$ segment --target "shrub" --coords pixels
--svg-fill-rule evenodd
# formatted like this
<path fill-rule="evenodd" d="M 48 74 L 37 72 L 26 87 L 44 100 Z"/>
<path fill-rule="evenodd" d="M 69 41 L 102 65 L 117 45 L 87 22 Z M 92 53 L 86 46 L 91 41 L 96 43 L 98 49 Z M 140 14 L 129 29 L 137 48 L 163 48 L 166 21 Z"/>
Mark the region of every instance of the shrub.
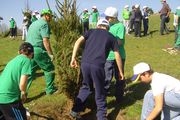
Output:
<path fill-rule="evenodd" d="M 82 26 L 81 27 L 80 21 L 80 17 L 77 15 L 76 0 L 65 0 L 62 2 L 59 1 L 61 0 L 57 0 L 56 3 L 57 6 L 56 7 L 58 11 L 59 15 L 56 14 L 55 20 L 51 22 L 51 26 L 55 41 L 53 46 L 56 60 L 55 59 L 56 73 L 56 77 L 58 81 L 58 85 L 65 94 L 70 97 L 70 96 L 74 96 L 78 89 L 79 82 L 79 78 L 77 77 L 79 72 L 79 70 L 70 68 L 70 63 L 72 51 L 73 46 L 75 41 L 79 35 L 80 35 Z"/>

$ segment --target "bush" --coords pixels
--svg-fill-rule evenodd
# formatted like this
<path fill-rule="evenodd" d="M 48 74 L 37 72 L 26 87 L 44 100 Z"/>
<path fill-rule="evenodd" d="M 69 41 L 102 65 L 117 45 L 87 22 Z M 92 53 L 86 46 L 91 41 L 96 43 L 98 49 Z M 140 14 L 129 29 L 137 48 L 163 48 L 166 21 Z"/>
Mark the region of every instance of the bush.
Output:
<path fill-rule="evenodd" d="M 76 93 L 79 87 L 77 87 L 79 84 L 79 78 L 77 77 L 79 72 L 79 70 L 70 68 L 70 63 L 72 51 L 73 46 L 75 41 L 79 35 L 80 35 L 82 26 L 81 27 L 80 21 L 80 17 L 77 15 L 76 0 L 70 1 L 72 0 L 65 0 L 62 2 L 59 1 L 61 0 L 57 0 L 56 3 L 57 6 L 56 7 L 59 13 L 59 17 L 58 15 L 56 15 L 55 20 L 51 22 L 51 26 L 55 41 L 53 46 L 56 59 L 55 63 L 57 76 L 56 74 L 56 76 L 58 80 L 58 86 L 60 86 L 62 92 L 65 92 L 66 95 L 70 97 L 75 96 Z"/>

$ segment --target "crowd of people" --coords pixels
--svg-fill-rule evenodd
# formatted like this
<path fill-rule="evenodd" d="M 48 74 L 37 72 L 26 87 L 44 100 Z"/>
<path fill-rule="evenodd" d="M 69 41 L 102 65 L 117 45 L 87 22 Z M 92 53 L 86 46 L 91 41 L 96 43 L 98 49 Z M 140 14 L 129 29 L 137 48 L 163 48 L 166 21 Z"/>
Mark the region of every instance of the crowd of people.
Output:
<path fill-rule="evenodd" d="M 144 30 L 143 33 L 144 36 L 148 35 L 149 15 L 147 6 L 143 6 L 143 11 L 139 10 L 141 5 L 137 4 L 132 7 L 132 11 L 129 10 L 129 5 L 125 5 L 122 11 L 122 16 L 123 20 L 122 22 L 118 20 L 118 9 L 114 7 L 107 7 L 104 12 L 105 17 L 100 19 L 98 10 L 96 6 L 92 6 L 92 11 L 90 14 L 86 8 L 82 14 L 83 32 L 82 36 L 79 37 L 75 43 L 73 48 L 70 66 L 74 68 L 79 67 L 76 59 L 78 51 L 82 44 L 84 45 L 80 68 L 83 76 L 82 85 L 77 96 L 76 97 L 74 103 L 70 112 L 70 116 L 76 119 L 81 119 L 80 112 L 83 110 L 86 100 L 91 93 L 92 87 L 95 92 L 95 100 L 97 108 L 96 116 L 98 120 L 107 120 L 107 107 L 106 98 L 109 94 L 112 79 L 115 78 L 115 91 L 114 95 L 117 103 L 121 103 L 124 95 L 125 81 L 124 71 L 126 59 L 125 40 L 125 35 L 129 35 L 134 30 L 134 37 L 141 37 L 141 27 L 142 21 Z M 20 120 L 26 120 L 26 110 L 23 105 L 24 101 L 26 100 L 28 91 L 35 76 L 36 70 L 39 68 L 43 70 L 46 84 L 45 93 L 49 95 L 56 93 L 58 90 L 54 84 L 55 74 L 55 68 L 53 63 L 54 57 L 50 40 L 50 30 L 49 23 L 52 18 L 52 11 L 48 9 L 43 9 L 40 14 L 36 11 L 32 13 L 31 20 L 24 15 L 23 22 L 23 35 L 22 40 L 26 41 L 22 43 L 19 48 L 19 54 L 7 64 L 0 77 L 0 111 L 5 119 Z M 173 77 L 162 73 L 154 72 L 150 65 L 144 62 L 140 62 L 133 67 L 134 77 L 131 79 L 135 82 L 139 80 L 145 83 L 150 83 L 152 90 L 147 91 L 144 97 L 141 116 L 141 120 L 153 120 L 161 113 L 161 119 L 174 120 L 180 120 L 180 81 Z M 165 0 L 161 0 L 163 6 L 159 12 L 161 21 L 160 28 L 160 35 L 164 35 L 164 31 L 168 33 L 165 23 L 168 21 L 171 9 Z M 175 35 L 176 35 L 175 46 L 179 45 L 180 33 L 180 6 L 176 10 L 174 17 Z M 13 29 L 17 25 L 12 17 L 10 23 L 10 37 L 15 37 Z M 92 15 L 92 27 L 89 26 L 89 19 Z"/>

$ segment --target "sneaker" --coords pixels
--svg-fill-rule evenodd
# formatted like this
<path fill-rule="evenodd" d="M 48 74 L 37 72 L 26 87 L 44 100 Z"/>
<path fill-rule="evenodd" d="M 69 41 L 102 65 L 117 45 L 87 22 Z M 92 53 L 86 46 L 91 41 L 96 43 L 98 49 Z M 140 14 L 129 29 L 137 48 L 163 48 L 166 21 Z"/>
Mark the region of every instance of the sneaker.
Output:
<path fill-rule="evenodd" d="M 72 111 L 70 112 L 70 116 L 71 116 L 77 120 L 81 120 L 81 117 L 79 113 L 77 112 Z"/>

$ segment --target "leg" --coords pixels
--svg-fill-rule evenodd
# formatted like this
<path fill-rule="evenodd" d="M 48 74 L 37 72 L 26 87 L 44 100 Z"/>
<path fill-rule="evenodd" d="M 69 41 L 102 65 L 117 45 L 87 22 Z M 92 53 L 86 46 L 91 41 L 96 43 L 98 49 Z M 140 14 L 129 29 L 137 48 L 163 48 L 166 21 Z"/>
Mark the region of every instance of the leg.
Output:
<path fill-rule="evenodd" d="M 163 15 L 161 17 L 161 23 L 160 30 L 160 34 L 163 35 L 164 34 L 165 22 L 166 17 L 167 16 Z"/>
<path fill-rule="evenodd" d="M 110 61 L 111 60 L 107 60 L 105 64 L 104 71 L 105 69 L 105 88 L 104 86 L 106 93 L 107 95 L 110 87 L 110 86 L 113 75 L 114 69 L 114 60 Z"/>
<path fill-rule="evenodd" d="M 115 64 L 115 77 L 116 81 L 115 90 L 115 94 L 116 100 L 118 103 L 122 101 L 123 99 L 125 84 L 125 80 L 119 80 L 119 72 L 116 62 Z M 123 70 L 122 68 L 124 74 L 124 71 L 125 59 L 122 59 L 122 66 Z"/>
<path fill-rule="evenodd" d="M 162 113 L 162 117 L 161 118 L 165 120 L 174 119 L 178 117 L 180 117 L 180 103 L 179 105 L 180 101 L 180 94 L 178 93 L 174 93 L 173 89 L 172 91 L 166 92 L 165 91 L 164 98 L 164 105 Z"/>
<path fill-rule="evenodd" d="M 21 101 L 18 102 L 10 104 L 0 104 L 0 109 L 3 114 L 4 118 L 7 120 L 27 120 L 26 115 L 26 110 L 23 106 L 21 102 Z"/>
<path fill-rule="evenodd" d="M 55 89 L 54 82 L 55 74 L 54 70 L 54 66 L 50 58 L 47 53 L 47 52 L 42 49 L 38 47 L 35 47 L 34 50 L 35 50 L 34 59 L 37 64 L 44 72 L 46 84 L 46 94 L 53 94 L 57 89 L 56 87 Z"/>
<path fill-rule="evenodd" d="M 150 113 L 154 107 L 154 103 L 155 105 L 154 101 L 153 97 L 154 98 L 151 90 L 148 90 L 144 96 L 143 104 L 142 109 L 141 116 L 141 120 L 146 120 L 147 117 Z"/>
<path fill-rule="evenodd" d="M 98 67 L 100 66 L 91 65 L 91 73 L 95 89 L 95 99 L 97 107 L 97 112 L 96 117 L 97 115 L 97 120 L 106 120 L 107 118 L 106 114 L 107 114 L 106 98 L 105 95 L 104 87 L 104 83 L 105 77 L 104 68 Z"/>
<path fill-rule="evenodd" d="M 81 65 L 81 67 L 83 78 L 82 85 L 80 89 L 77 97 L 73 106 L 72 111 L 77 112 L 83 111 L 82 110 L 84 103 L 89 95 L 91 94 L 90 87 L 90 85 L 92 81 L 90 77 L 89 78 L 90 74 L 90 70 L 89 66 L 91 65 L 87 64 L 85 64 L 85 63 Z"/>

